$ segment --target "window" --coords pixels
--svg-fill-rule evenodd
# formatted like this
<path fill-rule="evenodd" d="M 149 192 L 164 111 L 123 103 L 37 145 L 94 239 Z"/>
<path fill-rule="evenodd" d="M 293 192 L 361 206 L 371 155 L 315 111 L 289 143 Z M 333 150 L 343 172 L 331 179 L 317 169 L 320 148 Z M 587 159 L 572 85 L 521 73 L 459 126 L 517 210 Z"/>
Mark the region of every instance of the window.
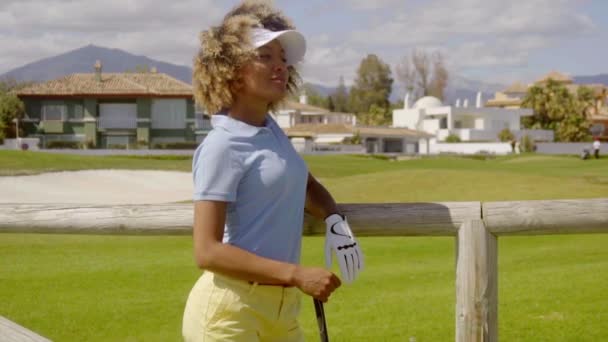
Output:
<path fill-rule="evenodd" d="M 152 105 L 151 128 L 160 129 L 184 129 L 186 126 L 186 114 L 187 110 L 186 105 L 186 100 L 180 99 L 164 99 L 160 100 L 154 100 Z"/>
<path fill-rule="evenodd" d="M 99 105 L 100 116 L 99 119 L 98 127 L 102 129 L 135 129 L 137 126 L 136 119 L 137 121 L 137 108 L 136 104 L 124 103 L 104 103 Z"/>
<path fill-rule="evenodd" d="M 74 104 L 73 109 L 73 111 L 70 116 L 69 119 L 74 120 L 83 120 L 84 116 L 84 109 L 82 104 Z"/>
<path fill-rule="evenodd" d="M 201 113 L 196 113 L 195 116 L 195 127 L 196 129 L 211 130 L 212 128 L 209 116 L 205 115 Z"/>
<path fill-rule="evenodd" d="M 50 121 L 61 121 L 65 120 L 67 112 L 67 106 L 64 104 L 45 104 L 42 111 L 43 115 L 43 120 Z"/>

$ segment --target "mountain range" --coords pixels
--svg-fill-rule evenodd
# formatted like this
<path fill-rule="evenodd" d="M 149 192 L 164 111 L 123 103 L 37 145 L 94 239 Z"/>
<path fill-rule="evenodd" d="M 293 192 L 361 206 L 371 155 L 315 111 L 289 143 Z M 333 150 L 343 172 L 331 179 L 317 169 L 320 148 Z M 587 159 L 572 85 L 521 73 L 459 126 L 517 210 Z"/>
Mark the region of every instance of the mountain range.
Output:
<path fill-rule="evenodd" d="M 128 70 L 134 70 L 139 66 L 156 67 L 157 70 L 189 84 L 192 82 L 192 71 L 190 67 L 168 63 L 150 58 L 146 56 L 135 55 L 119 49 L 113 49 L 93 45 L 89 45 L 55 56 L 43 59 L 17 68 L 0 75 L 0 79 L 12 78 L 18 81 L 45 81 L 76 73 L 86 73 L 93 72 L 93 66 L 98 59 L 103 63 L 103 72 L 124 72 Z M 503 90 L 507 85 L 473 80 L 454 75 L 451 78 L 445 93 L 446 97 L 446 103 L 453 103 L 458 99 L 468 98 L 472 104 L 478 91 L 482 92 L 483 99 L 487 99 L 493 96 L 495 92 Z M 599 83 L 608 85 L 608 73 L 592 76 L 573 76 L 574 83 L 582 84 Z M 310 84 L 318 93 L 326 97 L 335 91 L 335 87 L 330 87 L 317 84 Z M 393 88 L 390 99 L 393 103 L 401 100 L 404 92 L 397 83 Z"/>
<path fill-rule="evenodd" d="M 12 70 L 4 74 L 0 75 L 0 79 L 12 78 L 18 81 L 34 81 L 38 82 L 50 80 L 74 73 L 90 73 L 94 72 L 94 65 L 97 60 L 101 60 L 103 67 L 103 72 L 124 72 L 128 70 L 133 70 L 138 66 L 143 66 L 156 67 L 159 72 L 165 73 L 186 83 L 191 84 L 192 74 L 191 68 L 155 60 L 145 56 L 135 55 L 119 49 L 113 49 L 101 47 L 93 45 L 88 45 L 62 54 L 37 61 Z"/>

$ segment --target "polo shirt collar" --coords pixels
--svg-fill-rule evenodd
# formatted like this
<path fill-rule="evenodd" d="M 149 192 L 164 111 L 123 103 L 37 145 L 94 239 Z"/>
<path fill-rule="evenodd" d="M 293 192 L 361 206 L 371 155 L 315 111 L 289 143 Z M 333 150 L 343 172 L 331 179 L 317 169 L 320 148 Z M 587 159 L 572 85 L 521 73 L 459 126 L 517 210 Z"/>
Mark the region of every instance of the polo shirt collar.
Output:
<path fill-rule="evenodd" d="M 211 116 L 211 124 L 213 128 L 219 127 L 225 130 L 234 135 L 244 137 L 252 137 L 256 135 L 261 132 L 266 131 L 271 129 L 272 119 L 267 113 L 265 121 L 265 126 L 261 127 L 253 126 L 241 121 L 235 119 L 223 113 L 219 113 Z"/>

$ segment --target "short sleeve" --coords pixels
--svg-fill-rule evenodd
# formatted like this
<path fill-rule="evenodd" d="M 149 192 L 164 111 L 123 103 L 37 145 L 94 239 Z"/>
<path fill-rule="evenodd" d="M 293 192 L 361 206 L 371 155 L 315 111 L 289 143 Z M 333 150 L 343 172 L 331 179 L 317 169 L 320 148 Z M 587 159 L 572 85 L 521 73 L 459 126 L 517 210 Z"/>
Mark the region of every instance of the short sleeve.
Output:
<path fill-rule="evenodd" d="M 233 202 L 236 200 L 237 188 L 243 174 L 243 169 L 242 164 L 236 158 L 236 154 L 231 150 L 228 142 L 222 143 L 217 143 L 217 141 L 205 141 L 197 150 L 193 159 L 193 180 L 194 184 L 193 201 L 204 200 L 209 200 L 229 202 Z"/>

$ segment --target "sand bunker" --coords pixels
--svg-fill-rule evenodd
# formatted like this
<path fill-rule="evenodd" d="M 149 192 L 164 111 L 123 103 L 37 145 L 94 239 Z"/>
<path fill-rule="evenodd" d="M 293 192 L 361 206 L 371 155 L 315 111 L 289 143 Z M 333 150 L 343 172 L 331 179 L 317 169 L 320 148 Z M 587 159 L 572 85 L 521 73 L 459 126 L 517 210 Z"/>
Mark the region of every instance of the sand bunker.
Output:
<path fill-rule="evenodd" d="M 54 172 L 28 176 L 22 176 L 0 177 L 0 203 L 56 203 L 107 204 L 137 204 L 166 203 L 190 200 L 192 196 L 192 175 L 188 172 L 133 170 L 88 170 L 86 171 Z"/>

